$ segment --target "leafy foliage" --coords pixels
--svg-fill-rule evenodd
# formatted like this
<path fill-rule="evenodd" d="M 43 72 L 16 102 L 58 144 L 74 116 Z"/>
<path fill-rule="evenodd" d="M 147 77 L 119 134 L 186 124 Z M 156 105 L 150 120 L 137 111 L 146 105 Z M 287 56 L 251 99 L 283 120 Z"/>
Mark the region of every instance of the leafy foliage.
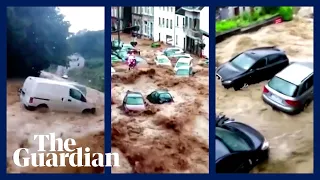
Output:
<path fill-rule="evenodd" d="M 70 51 L 67 38 L 70 35 L 68 30 L 70 26 L 69 22 L 63 20 L 64 16 L 60 14 L 58 9 L 54 7 L 8 7 L 7 10 L 7 76 L 12 77 L 34 75 L 38 75 L 39 71 L 49 67 L 50 64 L 66 65 L 66 58 Z"/>

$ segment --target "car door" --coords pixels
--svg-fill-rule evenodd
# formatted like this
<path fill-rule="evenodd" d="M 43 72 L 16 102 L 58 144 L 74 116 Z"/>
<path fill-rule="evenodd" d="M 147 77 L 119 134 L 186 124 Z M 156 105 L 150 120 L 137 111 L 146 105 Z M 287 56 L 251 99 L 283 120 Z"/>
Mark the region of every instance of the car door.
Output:
<path fill-rule="evenodd" d="M 247 156 L 247 153 L 245 152 L 236 152 L 238 153 L 233 153 L 226 156 L 222 159 L 216 163 L 216 172 L 219 173 L 246 173 L 246 170 L 249 169 L 248 164 L 250 164 L 250 162 Z"/>
<path fill-rule="evenodd" d="M 282 55 L 278 54 L 272 54 L 267 57 L 267 63 L 266 67 L 268 70 L 267 69 L 268 73 L 269 74 L 265 74 L 267 75 L 266 78 L 271 79 L 273 76 L 279 72 L 285 67 L 284 62 L 285 59 L 283 59 L 284 57 Z"/>
<path fill-rule="evenodd" d="M 263 80 L 265 80 L 266 74 L 267 72 L 268 74 L 266 66 L 267 58 L 263 58 L 259 60 L 249 69 L 248 76 L 248 80 L 247 82 L 251 84 L 253 83 L 257 83 Z"/>
<path fill-rule="evenodd" d="M 301 89 L 300 89 L 298 94 L 299 96 L 299 100 L 303 105 L 307 102 L 311 102 L 312 99 L 313 101 L 313 75 L 311 76 L 301 85 Z"/>
<path fill-rule="evenodd" d="M 69 91 L 69 96 L 67 101 L 68 105 L 68 110 L 74 112 L 81 112 L 86 108 L 85 103 L 87 103 L 83 101 L 86 101 L 83 95 L 79 90 L 72 88 L 70 88 Z"/>

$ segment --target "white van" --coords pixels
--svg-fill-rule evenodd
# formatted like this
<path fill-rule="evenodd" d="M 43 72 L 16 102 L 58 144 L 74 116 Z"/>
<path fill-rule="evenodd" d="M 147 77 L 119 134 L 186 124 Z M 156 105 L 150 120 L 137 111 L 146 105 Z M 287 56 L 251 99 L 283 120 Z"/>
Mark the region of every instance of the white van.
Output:
<path fill-rule="evenodd" d="M 68 82 L 65 82 L 48 79 L 29 76 L 25 81 L 22 88 L 19 90 L 21 103 L 25 106 L 26 109 L 30 110 L 34 110 L 38 108 L 49 108 L 50 110 L 63 111 L 75 112 L 90 113 L 95 113 L 95 109 L 93 105 L 87 102 L 85 96 L 77 87 L 73 85 Z"/>

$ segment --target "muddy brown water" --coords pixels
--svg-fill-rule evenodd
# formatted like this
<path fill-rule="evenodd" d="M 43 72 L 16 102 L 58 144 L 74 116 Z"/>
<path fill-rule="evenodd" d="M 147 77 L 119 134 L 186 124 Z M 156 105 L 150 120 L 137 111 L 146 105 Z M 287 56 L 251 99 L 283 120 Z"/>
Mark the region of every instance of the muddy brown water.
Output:
<path fill-rule="evenodd" d="M 31 152 L 35 152 L 38 147 L 38 141 L 33 141 L 33 135 L 40 134 L 56 133 L 56 135 L 64 139 L 71 138 L 75 138 L 77 143 L 77 147 L 90 147 L 91 152 L 99 152 L 104 153 L 104 94 L 94 89 L 88 88 L 88 99 L 96 104 L 97 110 L 97 115 L 85 115 L 74 113 L 67 113 L 53 112 L 41 113 L 36 111 L 32 112 L 25 110 L 20 103 L 17 91 L 22 85 L 24 80 L 7 80 L 7 159 L 7 172 L 10 173 L 102 173 L 105 169 L 97 168 L 74 168 L 69 166 L 60 168 L 36 168 L 32 167 L 20 168 L 13 164 L 12 157 L 14 151 L 19 148 L 29 148 Z M 47 78 L 51 78 L 59 80 L 64 80 L 49 73 L 43 73 Z M 27 154 L 23 154 L 19 157 L 27 157 Z"/>
<path fill-rule="evenodd" d="M 313 134 L 314 130 L 313 125 L 313 103 L 305 111 L 298 115 L 294 116 L 287 115 L 283 113 L 275 111 L 261 100 L 262 88 L 266 82 L 262 82 L 258 84 L 252 85 L 247 88 L 240 91 L 234 91 L 233 89 L 225 90 L 218 81 L 216 84 L 216 113 L 223 113 L 240 121 L 247 123 L 262 132 L 270 143 L 271 152 L 269 161 L 259 166 L 252 171 L 254 173 L 313 173 L 313 155 L 313 141 L 314 139 Z M 265 27 L 258 31 L 253 33 L 234 36 L 216 45 L 216 55 L 217 65 L 225 62 L 235 55 L 247 49 L 262 46 L 276 46 L 286 51 L 290 61 L 313 62 L 313 19 L 297 18 L 292 21 Z"/>
<path fill-rule="evenodd" d="M 121 167 L 112 167 L 112 173 L 209 173 L 209 148 L 208 141 L 209 135 L 208 106 L 209 102 L 208 93 L 208 69 L 198 66 L 196 76 L 188 78 L 175 78 L 172 68 L 158 67 L 154 66 L 152 62 L 157 49 L 150 48 L 151 41 L 145 40 L 137 44 L 141 52 L 141 56 L 145 58 L 147 63 L 139 66 L 136 70 L 128 72 L 126 65 L 121 64 L 113 65 L 117 72 L 112 79 L 112 104 L 111 108 L 112 126 L 112 152 L 121 152 Z M 156 105 L 148 104 L 148 111 L 138 114 L 125 115 L 119 107 L 127 90 L 138 91 L 145 96 L 157 89 L 167 89 L 174 97 L 175 102 L 171 104 Z M 121 39 L 127 43 L 132 39 L 124 34 Z"/>

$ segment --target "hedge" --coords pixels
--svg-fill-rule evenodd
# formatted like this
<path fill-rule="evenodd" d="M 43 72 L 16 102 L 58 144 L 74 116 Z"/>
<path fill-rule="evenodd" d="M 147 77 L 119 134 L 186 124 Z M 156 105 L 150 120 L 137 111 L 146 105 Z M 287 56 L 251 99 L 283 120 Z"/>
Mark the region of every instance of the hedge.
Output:
<path fill-rule="evenodd" d="M 217 33 L 227 31 L 232 29 L 246 27 L 250 25 L 264 20 L 276 15 L 280 15 L 285 21 L 289 21 L 293 19 L 293 7 L 289 6 L 283 6 L 279 7 L 259 7 L 255 8 L 254 12 L 250 13 L 246 12 L 240 15 L 241 16 L 234 17 L 230 19 L 218 21 L 216 23 L 216 31 Z"/>

